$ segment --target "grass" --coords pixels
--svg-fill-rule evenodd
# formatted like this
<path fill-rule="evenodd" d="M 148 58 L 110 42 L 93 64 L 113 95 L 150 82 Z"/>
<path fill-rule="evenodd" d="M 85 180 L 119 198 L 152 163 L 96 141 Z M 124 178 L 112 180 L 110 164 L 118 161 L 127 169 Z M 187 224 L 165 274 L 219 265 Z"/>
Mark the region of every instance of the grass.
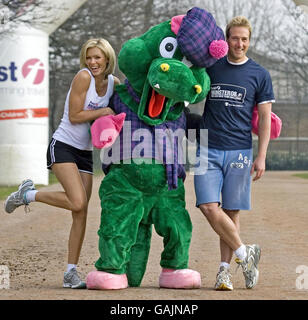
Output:
<path fill-rule="evenodd" d="M 0 187 L 0 200 L 3 200 L 7 198 L 8 196 L 8 195 L 17 190 L 17 186 L 12 186 L 10 187 Z"/>
<path fill-rule="evenodd" d="M 306 172 L 304 173 L 300 173 L 292 175 L 298 177 L 305 179 L 308 179 L 308 173 Z"/>
<path fill-rule="evenodd" d="M 18 189 L 18 185 L 14 186 L 4 186 L 0 187 L 0 200 L 3 200 L 7 198 L 10 194 Z M 49 173 L 49 185 L 56 183 L 58 183 L 58 181 L 54 174 L 53 173 Z M 36 185 L 36 188 L 39 189 L 39 188 L 45 186 L 43 185 Z"/>
<path fill-rule="evenodd" d="M 13 192 L 17 190 L 18 186 L 18 185 L 16 186 L 7 186 L 9 187 L 4 186 L 0 187 L 0 200 L 4 200 Z M 51 172 L 49 172 L 49 185 L 53 185 L 52 184 L 58 183 L 58 181 L 55 175 Z M 94 174 L 95 176 L 99 176 L 99 175 L 103 176 L 103 174 L 101 170 L 94 170 Z M 40 188 L 45 186 L 43 185 L 36 185 L 36 188 L 38 189 Z"/>

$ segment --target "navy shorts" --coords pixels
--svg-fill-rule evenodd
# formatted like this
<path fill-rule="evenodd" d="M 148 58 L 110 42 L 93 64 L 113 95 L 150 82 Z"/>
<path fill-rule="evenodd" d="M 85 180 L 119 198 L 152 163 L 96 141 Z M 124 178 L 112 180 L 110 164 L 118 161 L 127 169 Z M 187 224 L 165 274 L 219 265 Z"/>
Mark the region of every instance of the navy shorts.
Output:
<path fill-rule="evenodd" d="M 85 150 L 81 150 L 69 145 L 57 140 L 52 139 L 48 147 L 47 152 L 47 168 L 50 169 L 54 163 L 75 163 L 77 166 L 80 172 L 84 172 L 86 173 L 93 174 L 93 158 L 92 151 Z"/>
<path fill-rule="evenodd" d="M 251 177 L 250 172 L 253 159 L 253 149 L 235 150 L 226 151 L 208 148 L 202 146 L 197 148 L 197 155 L 199 158 L 202 165 L 199 169 L 195 171 L 194 179 L 196 198 L 196 206 L 207 203 L 221 203 L 222 208 L 232 210 L 251 210 Z"/>

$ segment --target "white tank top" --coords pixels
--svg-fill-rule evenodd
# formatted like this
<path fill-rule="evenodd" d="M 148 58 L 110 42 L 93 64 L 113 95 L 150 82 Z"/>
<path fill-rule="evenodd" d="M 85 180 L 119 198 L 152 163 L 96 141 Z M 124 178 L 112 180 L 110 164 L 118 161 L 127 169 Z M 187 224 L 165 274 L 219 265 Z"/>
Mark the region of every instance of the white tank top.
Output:
<path fill-rule="evenodd" d="M 81 150 L 93 150 L 90 134 L 90 124 L 89 122 L 74 124 L 71 123 L 69 119 L 69 99 L 71 90 L 71 86 L 66 98 L 63 116 L 59 126 L 53 135 L 53 138 L 67 144 L 72 146 Z M 94 110 L 100 108 L 107 107 L 109 103 L 109 100 L 113 93 L 114 83 L 114 79 L 112 74 L 108 75 L 108 82 L 106 94 L 102 97 L 97 94 L 95 86 L 95 80 L 93 76 L 90 71 L 86 68 L 79 71 L 80 72 L 85 70 L 91 75 L 91 81 L 87 92 L 83 110 Z"/>

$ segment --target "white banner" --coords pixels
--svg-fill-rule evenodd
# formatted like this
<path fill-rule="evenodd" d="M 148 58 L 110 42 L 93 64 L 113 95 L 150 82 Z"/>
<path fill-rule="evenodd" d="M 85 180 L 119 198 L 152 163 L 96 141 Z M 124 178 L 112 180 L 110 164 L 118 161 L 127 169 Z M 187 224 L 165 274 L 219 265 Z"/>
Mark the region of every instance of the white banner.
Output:
<path fill-rule="evenodd" d="M 19 24 L 21 22 L 8 22 L 8 24 L 15 23 L 13 30 L 8 36 L 3 35 L 0 40 L 0 155 L 1 159 L 0 174 L 0 185 L 18 185 L 26 178 L 30 178 L 37 184 L 48 184 L 48 171 L 46 167 L 46 152 L 48 144 L 48 132 L 49 77 L 48 54 L 48 35 L 52 32 L 83 4 L 86 0 L 60 0 L 50 1 L 44 0 L 32 10 L 28 10 L 22 17 L 34 22 L 33 27 Z M 48 15 L 39 13 L 45 13 L 49 6 Z M 44 17 L 40 23 L 39 17 Z"/>

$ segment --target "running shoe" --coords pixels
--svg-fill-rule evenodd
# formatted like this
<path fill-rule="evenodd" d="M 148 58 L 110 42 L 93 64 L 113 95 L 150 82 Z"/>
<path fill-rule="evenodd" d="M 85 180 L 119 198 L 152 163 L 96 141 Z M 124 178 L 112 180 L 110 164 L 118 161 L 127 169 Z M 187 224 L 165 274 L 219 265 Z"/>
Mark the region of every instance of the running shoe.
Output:
<path fill-rule="evenodd" d="M 233 285 L 231 281 L 231 275 L 229 271 L 230 270 L 223 266 L 221 266 L 218 272 L 216 277 L 215 290 L 228 291 L 232 291 L 233 289 Z"/>
<path fill-rule="evenodd" d="M 245 278 L 245 284 L 247 289 L 251 289 L 252 288 L 257 284 L 259 276 L 258 265 L 260 258 L 261 254 L 261 250 L 259 246 L 260 245 L 254 244 L 252 245 L 246 245 L 246 251 L 247 255 L 245 259 L 241 260 L 237 258 L 235 260 L 238 265 L 242 267 L 243 274 Z"/>
<path fill-rule="evenodd" d="M 4 204 L 4 208 L 7 213 L 12 213 L 16 208 L 20 206 L 25 205 L 25 210 L 27 213 L 29 204 L 26 200 L 25 193 L 30 190 L 35 190 L 35 187 L 33 181 L 29 179 L 23 181 L 16 192 L 11 193 L 6 200 Z"/>
<path fill-rule="evenodd" d="M 86 283 L 80 279 L 80 277 L 78 273 L 77 272 L 76 268 L 73 268 L 69 271 L 64 273 L 63 287 L 65 288 L 80 289 L 85 289 L 86 287 Z"/>

